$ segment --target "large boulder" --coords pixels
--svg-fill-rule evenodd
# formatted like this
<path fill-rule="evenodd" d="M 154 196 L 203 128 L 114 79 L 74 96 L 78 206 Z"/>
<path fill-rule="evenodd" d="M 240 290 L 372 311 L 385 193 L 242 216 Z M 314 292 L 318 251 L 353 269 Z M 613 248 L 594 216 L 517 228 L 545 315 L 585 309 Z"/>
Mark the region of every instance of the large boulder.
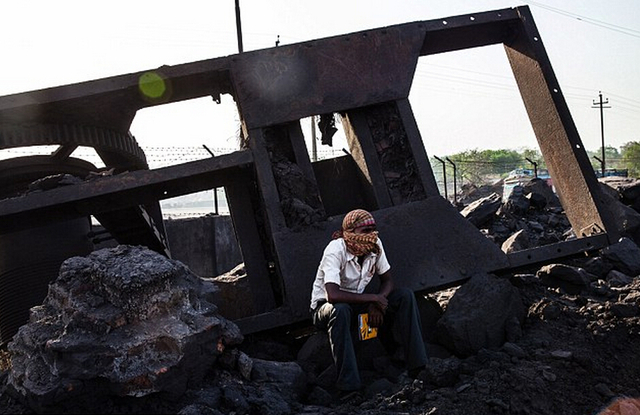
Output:
<path fill-rule="evenodd" d="M 613 176 L 606 176 L 608 177 L 598 178 L 599 182 L 615 191 L 615 197 L 621 201 L 624 204 L 639 212 L 640 212 L 640 179 L 627 177 Z"/>
<path fill-rule="evenodd" d="M 243 338 L 237 326 L 218 315 L 216 306 L 210 301 L 215 287 L 190 272 L 186 266 L 145 248 L 122 245 L 93 252 L 86 257 L 73 257 L 63 263 L 58 277 L 49 287 L 49 292 L 42 305 L 31 309 L 30 322 L 21 327 L 8 346 L 12 356 L 12 367 L 8 377 L 8 386 L 37 413 L 71 409 L 82 410 L 83 403 L 94 409 L 97 402 L 114 397 L 145 397 L 152 394 L 180 396 L 189 385 L 200 381 L 226 347 L 240 344 Z"/>
<path fill-rule="evenodd" d="M 558 196 L 554 192 L 552 188 L 546 181 L 539 178 L 536 178 L 531 180 L 522 187 L 524 187 L 523 191 L 526 196 L 530 199 L 538 200 L 541 196 L 544 200 L 544 204 L 542 207 L 548 206 L 551 207 L 560 207 L 561 205 Z"/>
<path fill-rule="evenodd" d="M 501 246 L 501 250 L 506 253 L 511 253 L 527 249 L 531 248 L 530 247 L 529 237 L 524 229 L 521 229 L 515 233 L 508 238 L 503 242 Z"/>
<path fill-rule="evenodd" d="M 496 193 L 492 193 L 491 195 L 475 201 L 467 206 L 459 213 L 477 227 L 480 228 L 485 225 L 493 219 L 497 211 L 501 205 L 501 197 Z"/>
<path fill-rule="evenodd" d="M 601 254 L 603 258 L 612 264 L 615 268 L 629 276 L 634 277 L 640 275 L 640 247 L 630 239 L 623 236 L 618 242 L 602 249 Z"/>
<path fill-rule="evenodd" d="M 476 274 L 461 286 L 449 301 L 445 311 L 437 324 L 437 341 L 459 356 L 467 357 L 475 354 L 482 349 L 499 347 L 507 341 L 515 341 L 521 335 L 521 324 L 524 320 L 526 311 L 518 290 L 506 279 L 489 274 Z"/>
<path fill-rule="evenodd" d="M 508 213 L 519 216 L 526 214 L 531 206 L 531 202 L 524 192 L 524 187 L 519 185 L 518 185 L 513 188 L 506 201 L 500 208 L 500 213 Z"/>
<path fill-rule="evenodd" d="M 554 288 L 560 288 L 570 294 L 579 294 L 588 287 L 592 279 L 598 278 L 594 276 L 593 277 L 583 268 L 562 264 L 550 264 L 542 267 L 536 274 L 544 285 Z"/>
<path fill-rule="evenodd" d="M 601 183 L 601 188 L 603 197 L 606 201 L 606 203 L 612 214 L 616 228 L 622 237 L 626 237 L 632 239 L 635 243 L 640 243 L 640 213 L 634 209 L 622 203 L 617 196 L 616 191 Z"/>

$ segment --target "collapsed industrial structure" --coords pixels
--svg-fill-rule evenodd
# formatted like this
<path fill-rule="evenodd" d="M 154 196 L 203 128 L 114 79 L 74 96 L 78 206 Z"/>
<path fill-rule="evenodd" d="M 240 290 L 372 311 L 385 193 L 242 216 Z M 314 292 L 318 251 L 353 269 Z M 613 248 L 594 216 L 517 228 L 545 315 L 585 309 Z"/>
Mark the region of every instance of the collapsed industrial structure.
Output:
<path fill-rule="evenodd" d="M 0 149 L 53 144 L 58 148 L 49 155 L 0 160 L 0 343 L 6 343 L 27 319 L 29 308 L 41 302 L 62 261 L 72 256 L 89 254 L 94 248 L 89 217 L 93 216 L 119 244 L 142 245 L 171 258 L 171 249 L 158 201 L 223 186 L 251 290 L 254 314 L 235 320 L 244 334 L 292 324 L 307 319 L 311 284 L 325 243 L 349 210 L 359 207 L 371 211 L 377 219 L 398 283 L 420 292 L 460 284 L 478 272 L 501 272 L 605 247 L 617 241 L 619 237 L 529 9 L 525 6 L 440 19 L 414 22 L 218 58 L 0 97 Z M 484 236 L 440 194 L 424 146 L 408 98 L 419 57 L 502 43 L 554 185 L 577 239 L 507 254 Z M 208 159 L 149 170 L 144 154 L 129 130 L 138 109 L 208 96 L 218 101 L 224 93 L 234 98 L 242 124 L 243 149 Z M 329 127 L 334 116 L 341 117 L 349 145 L 349 154 L 334 159 L 311 162 L 300 124 L 302 118 L 318 115 Z M 27 192 L 34 181 L 62 173 L 89 179 L 69 186 L 40 185 L 39 191 Z M 70 156 L 78 146 L 93 147 L 107 167 L 101 168 Z"/>

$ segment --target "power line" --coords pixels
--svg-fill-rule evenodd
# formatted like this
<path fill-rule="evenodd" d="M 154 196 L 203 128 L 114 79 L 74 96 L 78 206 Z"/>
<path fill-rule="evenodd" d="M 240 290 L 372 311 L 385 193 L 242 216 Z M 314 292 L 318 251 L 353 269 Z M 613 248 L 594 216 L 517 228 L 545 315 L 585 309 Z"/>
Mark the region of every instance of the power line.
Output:
<path fill-rule="evenodd" d="M 503 83 L 489 81 L 468 77 L 445 74 L 418 69 L 415 74 L 414 86 L 418 88 L 423 87 L 429 88 L 430 91 L 438 91 L 450 93 L 450 89 L 443 86 L 440 82 L 434 85 L 428 84 L 431 81 L 443 81 L 458 85 L 467 84 L 481 89 L 476 92 L 471 89 L 461 89 L 455 93 L 474 96 L 484 95 L 488 92 L 479 91 L 482 89 L 489 89 L 497 93 L 496 97 L 503 98 L 514 98 L 520 95 L 507 94 L 508 91 L 518 92 L 518 88 L 515 82 Z M 563 93 L 563 97 L 579 100 L 591 100 L 591 95 L 570 91 L 592 91 L 592 89 L 569 85 L 567 85 Z M 608 94 L 616 97 L 627 108 L 631 111 L 640 110 L 640 101 L 632 99 L 616 94 L 607 91 Z M 492 75 L 482 72 L 462 69 L 444 65 L 435 65 L 431 64 L 428 66 L 437 66 L 444 69 L 462 71 L 484 76 L 492 76 L 506 80 L 514 80 L 508 76 Z"/>
<path fill-rule="evenodd" d="M 640 31 L 609 23 L 570 12 L 560 9 L 556 8 L 534 1 L 529 1 L 531 4 L 550 11 L 581 21 L 607 29 L 633 37 L 640 38 Z"/>

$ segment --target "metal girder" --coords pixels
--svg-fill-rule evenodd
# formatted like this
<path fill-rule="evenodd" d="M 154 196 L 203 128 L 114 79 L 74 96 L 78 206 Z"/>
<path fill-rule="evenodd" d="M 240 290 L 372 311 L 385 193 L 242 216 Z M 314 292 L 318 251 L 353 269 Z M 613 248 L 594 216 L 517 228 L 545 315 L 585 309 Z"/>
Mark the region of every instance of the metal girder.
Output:
<path fill-rule="evenodd" d="M 137 109 L 206 96 L 233 95 L 249 128 L 254 128 L 294 121 L 307 116 L 356 108 L 408 97 L 418 58 L 426 55 L 505 42 L 514 37 L 514 26 L 521 20 L 517 8 L 401 24 L 229 56 L 185 64 L 148 69 L 143 71 L 48 89 L 0 97 L 0 123 L 48 122 L 100 126 L 126 133 Z M 156 99 L 145 98 L 140 89 L 140 81 L 147 73 L 156 73 L 166 84 L 166 93 Z"/>
<path fill-rule="evenodd" d="M 547 245 L 521 251 L 510 253 L 507 255 L 508 259 L 509 269 L 515 269 L 526 266 L 547 263 L 553 260 L 578 254 L 583 254 L 603 248 L 610 245 L 606 234 L 600 234 Z"/>
<path fill-rule="evenodd" d="M 599 184 L 561 91 L 560 85 L 556 78 L 529 9 L 518 10 L 520 17 L 517 31 L 512 39 L 504 46 L 542 154 L 546 162 L 555 187 L 569 220 L 579 237 L 594 235 L 594 229 L 607 232 L 610 244 L 619 240 L 619 233 L 604 199 L 601 195 Z"/>
<path fill-rule="evenodd" d="M 25 125 L 34 122 L 44 124 L 70 124 L 91 126 L 111 129 L 122 134 L 127 134 L 137 111 L 142 108 L 206 96 L 212 96 L 218 99 L 220 94 L 229 92 L 230 84 L 228 70 L 224 65 L 228 65 L 228 60 L 221 58 L 174 66 L 164 66 L 144 71 L 75 84 L 16 94 L 0 97 L 0 124 L 20 124 Z M 149 98 L 140 90 L 141 83 L 147 73 L 156 74 L 165 84 L 165 93 L 156 98 Z"/>
<path fill-rule="evenodd" d="M 100 223 L 111 235 L 119 244 L 140 245 L 146 246 L 150 249 L 163 254 L 168 257 L 171 257 L 168 243 L 163 233 L 158 228 L 158 226 L 142 205 L 138 205 L 121 209 L 100 213 L 94 215 Z"/>
<path fill-rule="evenodd" d="M 0 200 L 0 233 L 5 233 L 58 221 L 84 216 L 112 212 L 152 202 L 223 186 L 235 170 L 251 164 L 253 159 L 251 152 L 243 151 L 154 170 L 140 170 L 110 177 L 104 177 L 78 184 L 30 194 L 24 196 Z"/>
<path fill-rule="evenodd" d="M 424 56 L 508 42 L 518 30 L 517 26 L 520 21 L 519 11 L 528 7 L 515 8 L 496 10 L 431 20 L 423 22 L 426 30 L 425 40 L 420 55 Z"/>

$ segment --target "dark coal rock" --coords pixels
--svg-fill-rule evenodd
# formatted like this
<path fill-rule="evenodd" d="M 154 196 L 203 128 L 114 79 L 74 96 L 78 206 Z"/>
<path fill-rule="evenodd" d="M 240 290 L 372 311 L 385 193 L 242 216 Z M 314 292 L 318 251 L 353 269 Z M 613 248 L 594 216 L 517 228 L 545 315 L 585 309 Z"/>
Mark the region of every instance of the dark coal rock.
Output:
<path fill-rule="evenodd" d="M 42 305 L 32 308 L 29 323 L 21 327 L 8 346 L 11 357 L 12 368 L 8 376 L 8 389 L 29 407 L 38 412 L 52 412 L 74 410 L 93 412 L 103 403 L 102 411 L 107 410 L 113 397 L 147 397 L 153 395 L 165 395 L 169 398 L 181 396 L 189 385 L 201 380 L 225 348 L 241 343 L 243 338 L 237 326 L 217 314 L 216 306 L 206 300 L 213 294 L 213 285 L 198 278 L 183 264 L 141 247 L 120 246 L 115 248 L 96 251 L 86 257 L 73 257 L 63 263 L 58 278 L 50 285 L 48 294 Z"/>

